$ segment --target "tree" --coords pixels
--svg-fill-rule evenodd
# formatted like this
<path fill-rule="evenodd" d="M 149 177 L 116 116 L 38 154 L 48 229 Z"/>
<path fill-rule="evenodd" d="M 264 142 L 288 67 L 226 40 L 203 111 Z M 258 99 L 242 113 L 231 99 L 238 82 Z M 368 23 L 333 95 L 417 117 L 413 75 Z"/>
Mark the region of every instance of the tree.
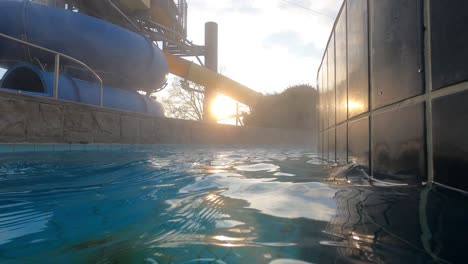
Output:
<path fill-rule="evenodd" d="M 311 85 L 295 85 L 297 86 L 292 86 L 280 93 L 276 94 L 265 95 L 261 97 L 256 105 L 251 108 L 251 113 L 245 116 L 244 121 L 244 125 L 249 126 L 272 127 L 276 128 L 299 129 L 316 129 L 317 119 L 317 92 Z"/>
<path fill-rule="evenodd" d="M 179 119 L 196 120 L 203 120 L 203 105 L 204 95 L 203 93 L 204 89 L 202 86 L 186 81 L 182 79 L 176 79 L 172 84 L 172 86 L 166 90 L 167 95 L 162 97 L 161 103 L 162 103 L 165 109 L 165 113 L 167 117 L 175 118 Z"/>

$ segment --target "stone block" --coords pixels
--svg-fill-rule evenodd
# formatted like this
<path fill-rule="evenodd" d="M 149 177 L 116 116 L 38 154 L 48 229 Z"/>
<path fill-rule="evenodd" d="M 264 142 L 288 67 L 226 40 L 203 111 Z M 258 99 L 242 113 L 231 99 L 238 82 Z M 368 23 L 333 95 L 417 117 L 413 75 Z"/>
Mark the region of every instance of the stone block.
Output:
<path fill-rule="evenodd" d="M 166 118 L 158 118 L 156 122 L 157 124 L 156 143 L 163 144 L 190 144 L 192 140 L 191 139 L 191 121 Z"/>
<path fill-rule="evenodd" d="M 92 111 L 93 125 L 93 143 L 120 143 L 121 129 L 121 124 L 120 115 L 116 113 Z"/>
<path fill-rule="evenodd" d="M 216 139 L 213 137 L 214 134 L 211 128 L 214 125 L 207 124 L 209 123 L 197 122 L 191 122 L 190 126 L 191 132 L 191 143 L 194 144 L 214 144 L 214 142 L 212 142 Z"/>
<path fill-rule="evenodd" d="M 26 114 L 27 114 L 26 121 L 26 127 L 27 141 L 30 142 L 59 143 L 63 142 L 63 130 L 64 120 L 62 106 L 53 104 L 35 103 L 28 103 Z"/>
<path fill-rule="evenodd" d="M 75 108 L 67 107 L 64 111 L 64 141 L 68 143 L 91 143 L 92 141 L 93 120 L 91 112 L 84 109 Z"/>
<path fill-rule="evenodd" d="M 139 143 L 140 129 L 139 118 L 134 116 L 130 116 L 124 115 L 122 116 L 121 117 L 121 137 L 122 143 L 132 144 L 136 144 Z"/>
<path fill-rule="evenodd" d="M 26 105 L 24 101 L 11 99 L 0 99 L 0 142 L 26 142 Z"/>
<path fill-rule="evenodd" d="M 156 136 L 156 131 L 155 122 L 153 119 L 149 118 L 141 118 L 140 121 L 140 143 L 145 144 L 151 144 L 155 142 Z"/>

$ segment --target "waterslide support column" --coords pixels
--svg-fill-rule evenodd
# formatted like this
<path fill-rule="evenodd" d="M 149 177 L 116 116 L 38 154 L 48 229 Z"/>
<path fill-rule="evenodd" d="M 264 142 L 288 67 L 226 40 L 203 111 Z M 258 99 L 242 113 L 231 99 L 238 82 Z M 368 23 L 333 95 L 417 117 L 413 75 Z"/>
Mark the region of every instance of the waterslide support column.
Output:
<path fill-rule="evenodd" d="M 218 24 L 214 22 L 207 22 L 205 25 L 205 67 L 217 73 L 218 71 Z M 216 122 L 214 115 L 211 110 L 211 106 L 213 102 L 216 97 L 216 87 L 208 86 L 205 89 L 203 109 L 203 120 L 210 122 Z"/>

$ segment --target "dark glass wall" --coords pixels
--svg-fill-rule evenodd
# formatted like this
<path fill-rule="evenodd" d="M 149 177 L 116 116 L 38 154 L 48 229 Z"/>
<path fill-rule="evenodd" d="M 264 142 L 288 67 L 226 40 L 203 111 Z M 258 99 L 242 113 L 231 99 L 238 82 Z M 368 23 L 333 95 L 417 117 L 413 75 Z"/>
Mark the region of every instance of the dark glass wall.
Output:
<path fill-rule="evenodd" d="M 367 0 L 349 0 L 347 3 L 347 13 L 348 17 L 347 22 L 347 39 L 348 61 L 347 67 L 348 71 L 348 117 L 351 118 L 368 111 L 369 91 L 369 77 L 368 64 L 369 60 L 368 55 L 368 33 Z"/>
<path fill-rule="evenodd" d="M 347 124 L 342 124 L 336 128 L 336 159 L 337 163 L 342 164 L 347 164 L 348 157 L 347 156 L 348 152 L 347 147 L 348 149 L 347 128 Z"/>
<path fill-rule="evenodd" d="M 329 101 L 328 80 L 328 53 L 325 53 L 324 60 L 323 58 L 322 65 L 322 88 L 323 92 L 322 95 L 324 102 L 323 123 L 324 130 L 325 129 L 329 128 Z"/>
<path fill-rule="evenodd" d="M 332 34 L 327 51 L 328 59 L 328 66 L 327 64 L 328 73 L 327 77 L 328 79 L 328 83 L 329 109 L 329 127 L 333 127 L 336 123 L 336 94 L 335 83 L 336 85 L 335 76 L 335 43 L 334 34 Z"/>
<path fill-rule="evenodd" d="M 416 182 L 426 179 L 425 139 L 424 122 L 424 106 L 422 103 L 416 105 L 400 108 L 373 116 L 372 129 L 374 137 L 373 140 L 373 151 L 374 173 L 387 176 L 401 181 Z"/>
<path fill-rule="evenodd" d="M 359 164 L 364 166 L 368 168 L 370 164 L 369 159 L 370 148 L 369 143 L 369 118 L 366 117 L 360 120 L 350 122 L 348 125 L 348 158 L 349 162 Z"/>
<path fill-rule="evenodd" d="M 434 175 L 435 181 L 451 186 L 456 186 L 461 189 L 468 191 L 468 133 L 468 91 L 463 92 L 435 99 L 433 102 L 433 119 L 434 161 Z"/>
<path fill-rule="evenodd" d="M 341 12 L 338 19 L 335 31 L 335 39 L 336 73 L 336 123 L 338 124 L 343 122 L 347 120 L 347 90 L 348 86 L 347 81 L 347 56 L 346 27 L 346 8 L 344 7 Z"/>
<path fill-rule="evenodd" d="M 468 177 L 464 177 L 468 169 L 468 116 L 468 0 L 377 0 L 347 0 L 340 11 L 331 34 L 318 76 L 321 100 L 320 112 L 321 118 L 320 128 L 322 139 L 320 148 L 323 158 L 340 163 L 354 162 L 366 167 L 374 177 L 414 183 L 424 181 L 435 182 L 468 191 Z"/>
<path fill-rule="evenodd" d="M 422 78 L 422 57 L 423 53 L 421 39 L 422 20 L 420 15 L 421 10 L 420 0 L 380 0 L 376 1 L 369 1 L 370 5 L 370 15 L 371 69 L 372 105 L 374 109 L 380 107 L 388 105 L 423 93 Z"/>
<path fill-rule="evenodd" d="M 468 53 L 467 42 L 468 44 L 468 32 L 467 28 L 468 14 L 468 1 L 464 0 L 430 0 L 431 8 L 431 26 L 431 33 L 432 81 L 433 89 L 438 89 L 468 80 L 468 69 L 467 65 Z"/>
<path fill-rule="evenodd" d="M 331 128 L 328 132 L 328 160 L 332 162 L 336 162 L 336 137 L 335 128 Z"/>

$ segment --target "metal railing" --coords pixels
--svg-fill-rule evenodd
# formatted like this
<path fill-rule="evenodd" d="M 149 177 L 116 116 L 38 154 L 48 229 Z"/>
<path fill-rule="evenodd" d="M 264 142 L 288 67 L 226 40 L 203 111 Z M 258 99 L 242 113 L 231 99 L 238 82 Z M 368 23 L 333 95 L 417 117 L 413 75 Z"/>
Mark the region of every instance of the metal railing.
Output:
<path fill-rule="evenodd" d="M 87 65 L 79 60 L 59 52 L 48 49 L 16 38 L 0 33 L 0 38 L 2 38 L 28 46 L 50 53 L 55 55 L 54 74 L 54 90 L 53 94 L 55 99 L 60 99 L 58 98 L 59 86 L 60 64 L 61 57 L 65 58 L 75 63 L 80 65 L 90 71 L 99 82 L 100 88 L 100 107 L 103 107 L 103 82 L 99 75 L 91 68 Z"/>

